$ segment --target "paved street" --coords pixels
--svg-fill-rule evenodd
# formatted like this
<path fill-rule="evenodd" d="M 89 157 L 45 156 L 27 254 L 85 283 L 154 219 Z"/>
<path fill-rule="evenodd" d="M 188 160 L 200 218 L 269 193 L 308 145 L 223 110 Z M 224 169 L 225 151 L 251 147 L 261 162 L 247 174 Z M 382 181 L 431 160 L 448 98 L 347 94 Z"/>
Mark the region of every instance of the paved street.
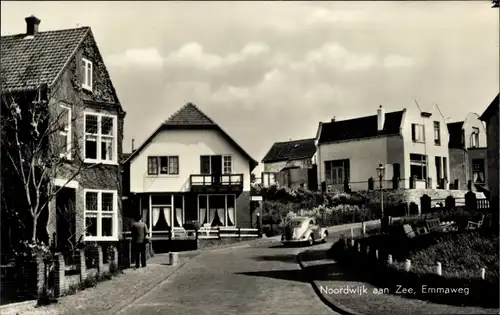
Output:
<path fill-rule="evenodd" d="M 192 259 L 174 275 L 152 291 L 127 308 L 122 310 L 119 314 L 255 314 L 335 314 L 320 301 L 310 285 L 303 277 L 295 258 L 301 248 L 284 248 L 278 245 L 262 245 L 258 247 L 251 247 L 219 250 L 204 253 Z"/>

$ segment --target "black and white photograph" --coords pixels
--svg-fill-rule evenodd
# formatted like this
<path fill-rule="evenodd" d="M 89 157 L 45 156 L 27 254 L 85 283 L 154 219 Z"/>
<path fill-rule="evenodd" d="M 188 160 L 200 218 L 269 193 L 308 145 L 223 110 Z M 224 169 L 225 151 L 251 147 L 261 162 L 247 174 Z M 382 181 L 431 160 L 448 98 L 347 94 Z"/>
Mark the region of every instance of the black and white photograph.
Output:
<path fill-rule="evenodd" d="M 117 315 L 156 314 L 299 315 L 500 314 L 500 139 L 500 12 L 498 0 L 476 1 L 1 1 L 0 84 L 1 179 L 0 310 L 1 315 Z"/>

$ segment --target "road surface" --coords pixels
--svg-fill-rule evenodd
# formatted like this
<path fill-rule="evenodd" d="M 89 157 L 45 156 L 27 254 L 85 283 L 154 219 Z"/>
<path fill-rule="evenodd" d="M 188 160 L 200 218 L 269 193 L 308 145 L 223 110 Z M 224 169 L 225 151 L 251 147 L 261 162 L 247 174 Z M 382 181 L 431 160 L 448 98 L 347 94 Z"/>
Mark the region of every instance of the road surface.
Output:
<path fill-rule="evenodd" d="M 336 314 L 330 309 L 318 298 L 310 284 L 304 279 L 302 271 L 296 262 L 296 256 L 303 248 L 291 247 L 284 247 L 275 244 L 210 251 L 195 257 L 177 272 L 153 290 L 120 312 L 121 315 L 150 314 L 194 314 L 198 315 L 209 314 L 246 314 L 250 315 L 271 314 L 281 315 L 296 314 Z"/>

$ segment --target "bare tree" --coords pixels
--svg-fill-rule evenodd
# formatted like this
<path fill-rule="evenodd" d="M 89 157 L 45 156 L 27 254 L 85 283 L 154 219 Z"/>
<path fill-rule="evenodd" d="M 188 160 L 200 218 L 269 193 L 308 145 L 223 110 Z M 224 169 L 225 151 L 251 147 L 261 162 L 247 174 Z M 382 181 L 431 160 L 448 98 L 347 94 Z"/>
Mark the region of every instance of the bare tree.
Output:
<path fill-rule="evenodd" d="M 31 231 L 26 231 L 25 238 L 33 242 L 37 242 L 37 225 L 40 215 L 63 188 L 86 168 L 94 167 L 95 165 L 86 166 L 83 162 L 79 148 L 78 132 L 72 132 L 76 122 L 82 121 L 82 117 L 70 113 L 81 112 L 77 110 L 70 110 L 60 104 L 70 104 L 67 106 L 78 106 L 74 100 L 56 99 L 56 95 L 60 95 L 56 89 L 49 90 L 47 86 L 42 84 L 31 90 L 15 93 L 2 93 L 2 135 L 1 139 L 3 163 L 7 163 L 11 174 L 2 174 L 2 185 L 15 185 L 16 196 L 6 196 L 6 198 L 17 198 L 21 196 L 22 201 L 17 200 L 16 212 L 30 222 Z M 66 183 L 55 185 L 53 179 L 63 172 Z"/>

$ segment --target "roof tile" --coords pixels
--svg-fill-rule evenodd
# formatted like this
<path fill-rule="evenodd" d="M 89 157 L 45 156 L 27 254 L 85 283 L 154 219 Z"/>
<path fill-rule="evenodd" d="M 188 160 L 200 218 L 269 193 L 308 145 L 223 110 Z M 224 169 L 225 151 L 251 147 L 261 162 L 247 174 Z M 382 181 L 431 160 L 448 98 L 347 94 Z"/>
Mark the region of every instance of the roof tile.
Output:
<path fill-rule="evenodd" d="M 215 123 L 207 116 L 197 108 L 197 106 L 191 103 L 187 103 L 166 120 L 164 124 L 167 125 L 215 125 Z"/>
<path fill-rule="evenodd" d="M 305 139 L 283 142 L 278 142 L 274 143 L 270 150 L 265 156 L 262 161 L 264 163 L 268 163 L 282 161 L 295 160 L 299 159 L 310 158 L 314 155 L 316 151 L 315 141 L 314 137 L 309 139 Z"/>
<path fill-rule="evenodd" d="M 10 35 L 1 37 L 1 72 L 2 88 L 6 90 L 20 90 L 33 88 L 42 84 L 52 85 L 57 77 L 79 45 L 84 37 L 90 29 L 89 27 L 83 27 L 81 28 L 41 32 L 31 38 L 27 38 L 25 34 Z"/>

